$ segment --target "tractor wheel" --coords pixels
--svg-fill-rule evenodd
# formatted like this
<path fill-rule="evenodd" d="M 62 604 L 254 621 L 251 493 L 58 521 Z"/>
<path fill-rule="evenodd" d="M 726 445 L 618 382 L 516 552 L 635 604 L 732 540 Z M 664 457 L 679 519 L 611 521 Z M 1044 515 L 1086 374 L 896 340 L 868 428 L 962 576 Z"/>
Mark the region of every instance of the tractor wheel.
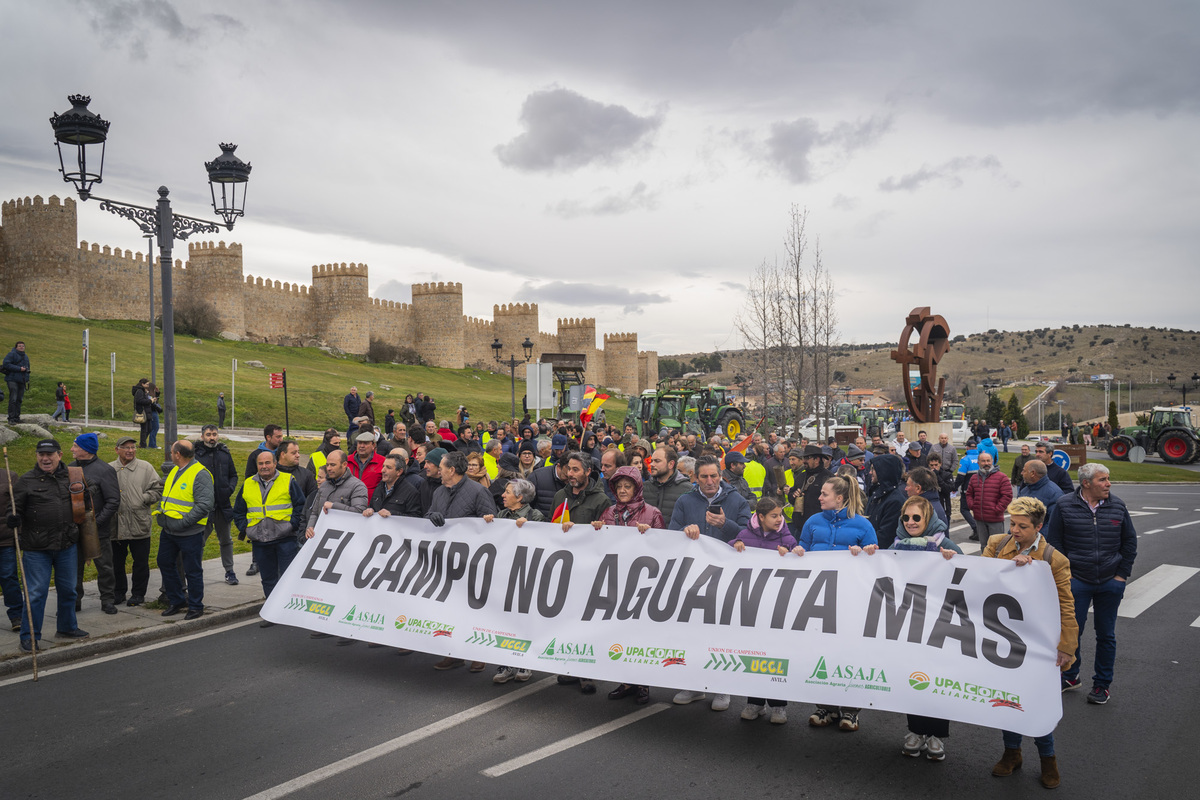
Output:
<path fill-rule="evenodd" d="M 743 419 L 739 412 L 732 410 L 728 410 L 718 419 L 717 429 L 717 433 L 733 442 L 743 429 Z"/>
<path fill-rule="evenodd" d="M 1133 446 L 1133 442 L 1130 438 L 1123 436 L 1116 436 L 1110 441 L 1108 449 L 1108 453 L 1113 460 L 1122 461 L 1129 461 L 1129 453 Z"/>
<path fill-rule="evenodd" d="M 1196 441 L 1188 430 L 1176 429 L 1170 429 L 1161 434 L 1156 444 L 1156 448 L 1159 455 L 1164 461 L 1170 464 L 1187 464 L 1196 457 Z"/>

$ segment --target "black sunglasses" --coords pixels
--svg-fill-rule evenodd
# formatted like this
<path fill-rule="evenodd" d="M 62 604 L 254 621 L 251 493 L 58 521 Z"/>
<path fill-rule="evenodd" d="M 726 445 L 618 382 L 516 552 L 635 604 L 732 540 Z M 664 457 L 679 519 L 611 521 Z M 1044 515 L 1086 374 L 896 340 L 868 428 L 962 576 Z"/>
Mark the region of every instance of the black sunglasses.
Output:
<path fill-rule="evenodd" d="M 922 517 L 918 514 L 908 515 L 906 514 L 901 517 L 902 522 L 914 521 L 915 522 L 922 522 Z"/>

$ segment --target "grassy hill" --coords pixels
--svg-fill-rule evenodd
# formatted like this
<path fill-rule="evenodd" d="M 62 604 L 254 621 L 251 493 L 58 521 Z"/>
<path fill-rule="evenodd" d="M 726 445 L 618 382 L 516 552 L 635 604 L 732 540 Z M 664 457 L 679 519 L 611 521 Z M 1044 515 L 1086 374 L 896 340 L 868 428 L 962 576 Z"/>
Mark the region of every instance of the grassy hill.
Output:
<path fill-rule="evenodd" d="M 376 392 L 375 412 L 380 425 L 388 408 L 398 408 L 407 393 L 422 392 L 432 395 L 440 414 L 452 420 L 459 404 L 466 405 L 473 421 L 500 420 L 510 417 L 510 376 L 477 369 L 456 370 L 388 364 L 367 364 L 357 356 L 335 356 L 315 348 L 299 348 L 208 339 L 176 335 L 177 398 L 180 422 L 201 424 L 216 421 L 215 403 L 220 390 L 231 400 L 231 360 L 237 359 L 236 407 L 232 409 L 238 427 L 261 427 L 270 422 L 284 423 L 284 392 L 268 388 L 268 373 L 287 369 L 290 426 L 294 429 L 322 429 L 331 425 L 346 427 L 341 401 L 351 385 Z M 0 348 L 6 352 L 16 340 L 25 340 L 32 367 L 32 380 L 22 408 L 28 413 L 53 413 L 56 381 L 66 381 L 74 408 L 72 419 L 83 420 L 85 399 L 82 331 L 90 328 L 90 417 L 110 419 L 110 353 L 116 352 L 115 418 L 128 421 L 132 416 L 132 384 L 150 375 L 149 330 L 146 322 L 69 319 L 29 313 L 5 307 L 0 315 Z M 608 421 L 619 424 L 624 420 L 626 403 L 614 397 L 604 405 Z M 524 380 L 518 377 L 516 389 L 517 416 L 521 415 Z M 161 385 L 162 333 L 155 348 Z M 252 359 L 263 362 L 265 369 L 251 369 L 244 364 Z"/>
<path fill-rule="evenodd" d="M 1091 374 L 1112 374 L 1111 399 L 1116 400 L 1116 379 L 1121 382 L 1121 411 L 1128 411 L 1128 387 L 1131 380 L 1134 386 L 1133 405 L 1135 410 L 1181 402 L 1181 393 L 1166 386 L 1164 379 L 1172 371 L 1180 378 L 1189 377 L 1200 368 L 1200 332 L 1177 329 L 1074 325 L 1018 332 L 996 331 L 952 338 L 952 345 L 938 368 L 950 391 L 957 394 L 965 387 L 975 399 L 983 395 L 982 383 L 995 382 L 1002 384 L 1001 397 L 1006 400 L 1014 389 L 1024 403 L 1041 391 L 1032 387 L 1054 379 L 1067 382 L 1055 398 L 1064 400 L 1063 411 L 1080 420 L 1104 415 L 1103 386 L 1089 383 Z M 846 345 L 836 354 L 834 369 L 845 374 L 844 386 L 881 389 L 902 402 L 900 367 L 889 358 L 895 343 L 867 345 Z M 724 351 L 722 370 L 710 379 L 731 385 L 736 375 L 754 376 L 753 362 L 748 351 Z M 700 354 L 689 353 L 662 357 L 687 361 Z"/>

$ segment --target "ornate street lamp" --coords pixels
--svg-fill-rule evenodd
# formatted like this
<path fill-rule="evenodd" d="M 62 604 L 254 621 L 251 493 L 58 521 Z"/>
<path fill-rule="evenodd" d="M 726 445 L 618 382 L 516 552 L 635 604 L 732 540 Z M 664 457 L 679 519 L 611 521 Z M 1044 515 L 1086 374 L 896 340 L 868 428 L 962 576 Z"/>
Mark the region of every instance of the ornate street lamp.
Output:
<path fill-rule="evenodd" d="M 510 370 L 510 383 L 511 395 L 510 416 L 515 418 L 515 369 L 519 364 L 530 362 L 534 345 L 527 336 L 522 344 L 524 356 L 523 362 L 517 359 L 512 355 L 506 360 L 501 360 L 501 353 L 503 346 L 499 339 L 495 337 L 491 347 L 494 353 L 494 360 L 499 364 L 508 366 Z"/>
<path fill-rule="evenodd" d="M 1167 376 L 1166 381 L 1168 385 L 1171 389 L 1181 389 L 1183 396 L 1183 406 L 1187 407 L 1187 393 L 1189 388 L 1195 389 L 1200 387 L 1200 374 L 1194 373 L 1190 380 L 1190 385 L 1187 380 L 1179 381 L 1180 386 L 1176 386 L 1177 380 L 1173 372 Z"/>
<path fill-rule="evenodd" d="M 155 207 L 150 208 L 98 197 L 101 209 L 135 222 L 144 235 L 156 237 L 159 250 L 162 293 L 164 374 L 163 379 L 164 435 L 169 447 L 178 437 L 175 377 L 172 275 L 174 239 L 185 240 L 194 233 L 220 233 L 218 223 L 172 213 L 167 186 L 158 188 L 159 197 Z M 82 201 L 90 200 L 92 185 L 102 183 L 103 164 L 109 122 L 89 110 L 90 96 L 70 95 L 72 107 L 69 111 L 50 117 L 60 161 L 60 171 L 65 182 L 73 183 Z M 210 162 L 206 162 L 214 211 L 224 220 L 224 228 L 232 230 L 234 223 L 244 213 L 245 185 L 252 167 L 235 156 L 236 145 L 220 144 L 222 154 Z M 63 145 L 76 147 L 74 170 L 66 166 L 69 160 L 63 153 Z M 99 148 L 98 166 L 91 173 L 88 160 L 90 154 L 94 165 L 97 144 Z M 153 308 L 151 314 L 151 333 L 153 337 Z M 168 457 L 164 470 L 171 465 Z M 221 192 L 218 204 L 218 183 Z"/>

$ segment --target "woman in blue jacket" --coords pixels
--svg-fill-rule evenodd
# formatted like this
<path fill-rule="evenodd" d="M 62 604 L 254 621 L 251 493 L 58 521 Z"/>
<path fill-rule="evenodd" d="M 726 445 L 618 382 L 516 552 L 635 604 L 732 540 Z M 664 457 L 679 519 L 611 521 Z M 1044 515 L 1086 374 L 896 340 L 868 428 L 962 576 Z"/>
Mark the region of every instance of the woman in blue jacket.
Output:
<path fill-rule="evenodd" d="M 802 528 L 800 542 L 792 551 L 801 556 L 808 551 L 849 550 L 853 556 L 866 550 L 872 554 L 879 545 L 874 528 L 862 514 L 862 495 L 847 478 L 836 476 L 827 480 L 822 487 L 819 498 L 821 512 L 809 518 Z M 836 721 L 841 730 L 850 732 L 858 730 L 858 708 L 818 706 L 809 719 L 809 725 L 816 727 L 825 727 Z"/>

